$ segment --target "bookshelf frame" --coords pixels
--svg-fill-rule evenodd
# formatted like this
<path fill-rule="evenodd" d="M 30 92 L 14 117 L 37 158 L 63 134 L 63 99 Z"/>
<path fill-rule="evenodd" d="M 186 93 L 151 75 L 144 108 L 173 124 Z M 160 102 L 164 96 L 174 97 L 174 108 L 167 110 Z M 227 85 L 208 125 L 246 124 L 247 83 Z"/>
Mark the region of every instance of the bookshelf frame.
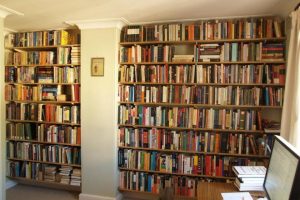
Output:
<path fill-rule="evenodd" d="M 148 27 L 153 27 L 157 25 L 163 25 L 163 34 L 166 34 L 164 27 L 168 27 L 166 37 L 170 37 L 169 32 L 173 31 L 169 25 L 175 25 L 179 24 L 181 33 L 183 34 L 181 25 L 199 24 L 203 22 L 196 21 L 194 22 L 180 22 L 156 24 L 134 25 L 126 27 L 121 34 L 121 41 L 119 44 L 119 67 L 124 66 L 133 66 L 134 70 L 143 65 L 147 68 L 151 65 L 155 66 L 162 65 L 166 66 L 185 65 L 240 65 L 286 65 L 285 59 L 281 60 L 266 60 L 244 61 L 215 61 L 203 62 L 198 60 L 183 62 L 166 61 L 162 62 L 143 62 L 123 62 L 121 59 L 121 48 L 128 48 L 140 46 L 141 48 L 153 46 L 164 46 L 168 45 L 177 47 L 182 45 L 191 46 L 197 46 L 201 44 L 216 44 L 223 45 L 226 43 L 232 44 L 233 43 L 241 44 L 260 43 L 281 43 L 285 46 L 286 37 L 277 35 L 275 24 L 270 37 L 264 36 L 253 38 L 217 39 L 203 39 L 180 40 L 185 36 L 180 35 L 178 40 L 170 41 L 161 41 L 155 40 L 149 41 L 145 41 L 145 35 Z M 236 110 L 252 110 L 262 112 L 282 111 L 282 106 L 250 105 L 223 105 L 207 104 L 185 103 L 176 103 L 156 102 L 134 101 L 128 100 L 125 101 L 119 100 L 117 105 L 121 106 L 123 105 L 136 107 L 139 106 L 152 107 L 205 108 Z M 243 135 L 243 137 L 255 137 L 272 136 L 280 133 L 274 132 L 266 132 L 263 130 L 226 129 L 185 127 L 169 126 L 141 125 L 134 121 L 134 116 L 131 124 L 125 124 L 118 122 L 118 129 L 127 128 L 132 130 L 141 129 L 145 129 L 149 130 L 153 129 L 173 131 L 179 132 L 184 131 L 203 132 L 225 134 Z M 279 83 L 213 83 L 167 82 L 159 82 L 150 78 L 150 82 L 139 82 L 135 79 L 131 82 L 127 81 L 118 81 L 119 86 L 131 86 L 135 92 L 137 86 L 153 87 L 166 86 L 182 86 L 201 87 L 205 86 L 222 87 L 228 86 L 246 88 L 255 88 L 253 87 L 263 88 L 267 87 L 276 89 L 280 88 L 284 89 L 285 84 Z M 194 151 L 171 149 L 160 149 L 141 146 L 135 142 L 136 146 L 131 146 L 134 144 L 122 145 L 118 143 L 118 150 L 129 150 L 141 152 L 155 152 L 168 155 L 173 154 L 202 155 L 221 156 L 225 157 L 246 158 L 257 160 L 269 160 L 269 155 L 248 154 Z M 185 177 L 192 177 L 201 179 L 218 180 L 228 180 L 232 181 L 233 177 L 221 177 L 190 174 L 172 173 L 159 171 L 141 170 L 119 166 L 119 171 L 137 172 L 146 173 L 157 175 L 165 175 Z M 249 22 L 253 19 L 273 20 L 275 21 L 279 18 L 273 17 L 258 17 L 248 18 L 226 19 L 215 19 L 219 22 L 230 22 L 238 20 Z M 136 41 L 125 41 L 127 28 L 139 29 Z M 152 194 L 154 193 L 118 187 L 120 192 L 124 192 L 146 194 Z M 214 21 L 214 19 L 209 20 L 203 20 L 204 23 Z M 155 31 L 160 31 L 158 27 L 155 27 Z M 139 135 L 134 137 L 144 137 Z M 137 141 L 141 142 L 141 138 Z M 150 36 L 153 33 L 149 32 Z M 136 78 L 136 75 L 132 75 Z"/>
<path fill-rule="evenodd" d="M 14 54 L 14 52 L 23 52 L 29 54 L 32 52 L 53 52 L 54 56 L 52 65 L 50 61 L 44 61 L 41 54 L 38 58 L 40 61 L 34 65 L 28 62 L 18 61 L 14 62 L 15 57 L 11 61 L 12 63 L 5 62 L 5 68 L 15 68 L 17 76 L 22 76 L 21 71 L 16 71 L 21 68 L 26 69 L 34 68 L 35 69 L 46 68 L 50 70 L 52 69 L 52 80 L 54 81 L 54 67 L 63 69 L 66 68 L 77 68 L 78 70 L 79 80 L 69 74 L 68 75 L 60 78 L 68 82 L 40 82 L 39 83 L 37 71 L 34 71 L 35 79 L 30 82 L 18 82 L 18 80 L 10 81 L 5 81 L 5 85 L 14 87 L 17 86 L 39 87 L 41 94 L 43 86 L 52 86 L 57 88 L 58 86 L 69 87 L 76 87 L 80 88 L 81 83 L 80 82 L 80 45 L 79 37 L 80 31 L 74 29 L 70 30 L 58 30 L 50 31 L 46 30 L 30 32 L 23 32 L 8 34 L 7 37 L 5 51 Z M 36 180 L 36 177 L 26 178 L 27 174 L 20 169 L 19 172 L 21 176 L 17 177 L 13 171 L 10 175 L 10 170 L 15 170 L 9 168 L 6 177 L 19 183 L 38 186 L 72 191 L 77 192 L 81 192 L 81 186 L 59 183 L 58 180 L 53 181 L 44 180 L 44 166 L 56 166 L 57 168 L 55 179 L 57 179 L 59 174 L 58 168 L 63 167 L 73 167 L 81 170 L 81 153 L 81 135 L 74 137 L 79 137 L 79 143 L 73 144 L 69 143 L 53 142 L 47 141 L 50 139 L 44 138 L 42 142 L 38 140 L 38 126 L 42 125 L 46 125 L 45 130 L 51 126 L 59 127 L 58 126 L 70 128 L 73 131 L 75 127 L 77 132 L 81 126 L 80 121 L 76 123 L 49 121 L 10 119 L 6 117 L 7 124 L 12 124 L 16 127 L 16 124 L 30 124 L 30 126 L 34 127 L 31 131 L 32 139 L 25 138 L 25 135 L 13 138 L 8 135 L 8 129 L 6 139 L 8 149 L 9 148 L 8 144 L 10 143 L 14 144 L 18 143 L 22 144 L 26 143 L 32 145 L 38 145 L 46 147 L 51 146 L 65 147 L 71 149 L 77 149 L 79 152 L 79 163 L 73 163 L 73 156 L 69 163 L 53 162 L 48 158 L 42 158 L 42 160 L 21 159 L 16 157 L 11 157 L 7 154 L 7 162 L 19 162 L 20 167 L 28 163 L 30 164 L 30 169 L 32 163 L 41 163 L 40 168 L 34 170 L 43 170 L 42 180 Z M 72 101 L 68 100 L 64 101 L 55 100 L 25 100 L 5 99 L 6 104 L 12 103 L 25 104 L 48 104 L 67 106 L 80 106 L 80 92 L 78 90 L 79 100 Z M 35 46 L 26 46 L 31 44 L 32 39 L 34 43 L 38 40 L 44 44 Z M 68 49 L 68 53 L 64 52 L 59 56 L 59 51 L 65 50 Z M 16 46 L 17 41 L 23 43 L 23 46 Z M 60 56 L 67 56 L 64 61 L 60 60 Z M 77 49 L 74 57 L 72 48 Z M 50 38 L 53 33 L 56 32 L 56 36 L 53 35 L 52 42 Z M 36 38 L 31 38 L 30 34 L 34 35 L 35 33 Z M 64 131 L 64 137 L 67 137 L 67 133 Z M 41 137 L 46 137 L 44 132 Z M 14 134 L 18 134 L 14 128 Z M 33 172 L 29 175 L 33 177 Z M 61 37 L 57 36 L 61 33 Z M 23 134 L 25 134 L 25 130 L 23 130 Z M 10 56 L 8 53 L 6 57 Z M 4 75 L 6 79 L 7 74 Z M 57 75 L 62 76 L 62 74 Z M 22 92 L 24 92 L 22 87 Z"/>

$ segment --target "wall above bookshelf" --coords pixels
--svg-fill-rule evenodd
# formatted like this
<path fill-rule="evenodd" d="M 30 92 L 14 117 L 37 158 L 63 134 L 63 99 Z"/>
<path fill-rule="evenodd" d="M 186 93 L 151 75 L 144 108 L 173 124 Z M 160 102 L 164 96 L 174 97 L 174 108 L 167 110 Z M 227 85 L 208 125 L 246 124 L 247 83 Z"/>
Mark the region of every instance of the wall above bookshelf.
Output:
<path fill-rule="evenodd" d="M 80 115 L 80 30 L 62 30 L 27 32 L 8 34 L 5 39 L 5 92 L 6 110 L 7 176 L 12 179 L 21 183 L 44 186 L 77 191 L 81 191 L 81 138 Z"/>
<path fill-rule="evenodd" d="M 133 191 L 158 193 L 160 188 L 168 186 L 175 188 L 174 196 L 197 197 L 196 189 L 198 181 L 230 181 L 233 174 L 231 168 L 235 165 L 267 165 L 273 140 L 273 135 L 279 132 L 265 132 L 265 121 L 270 115 L 280 117 L 283 102 L 285 78 L 285 42 L 284 23 L 279 17 L 260 17 L 252 18 L 207 20 L 183 23 L 161 24 L 131 25 L 123 28 L 120 38 L 119 69 L 118 143 L 119 151 L 118 155 L 120 175 L 120 191 Z"/>

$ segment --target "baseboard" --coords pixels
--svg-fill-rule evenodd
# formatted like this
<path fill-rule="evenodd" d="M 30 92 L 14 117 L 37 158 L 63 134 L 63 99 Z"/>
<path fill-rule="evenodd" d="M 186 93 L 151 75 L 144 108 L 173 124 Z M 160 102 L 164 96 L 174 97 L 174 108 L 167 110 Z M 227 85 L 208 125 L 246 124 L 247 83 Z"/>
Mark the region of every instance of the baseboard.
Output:
<path fill-rule="evenodd" d="M 13 181 L 9 180 L 6 180 L 6 185 L 5 183 L 6 190 L 15 186 L 16 184 L 17 186 L 17 183 Z"/>
<path fill-rule="evenodd" d="M 118 195 L 117 198 L 113 197 L 108 197 L 104 196 L 94 195 L 85 194 L 81 193 L 79 196 L 79 200 L 114 200 L 118 199 Z"/>
<path fill-rule="evenodd" d="M 123 199 L 123 195 L 120 193 L 118 193 L 116 197 L 116 200 L 122 200 Z"/>

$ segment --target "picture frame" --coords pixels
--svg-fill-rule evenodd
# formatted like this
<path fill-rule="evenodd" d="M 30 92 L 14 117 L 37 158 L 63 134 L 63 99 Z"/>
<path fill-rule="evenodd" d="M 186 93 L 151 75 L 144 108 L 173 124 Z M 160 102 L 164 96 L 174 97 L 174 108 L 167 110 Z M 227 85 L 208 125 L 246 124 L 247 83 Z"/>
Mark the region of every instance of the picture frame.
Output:
<path fill-rule="evenodd" d="M 91 58 L 91 76 L 104 76 L 104 58 L 102 57 L 93 57 L 95 58 Z"/>

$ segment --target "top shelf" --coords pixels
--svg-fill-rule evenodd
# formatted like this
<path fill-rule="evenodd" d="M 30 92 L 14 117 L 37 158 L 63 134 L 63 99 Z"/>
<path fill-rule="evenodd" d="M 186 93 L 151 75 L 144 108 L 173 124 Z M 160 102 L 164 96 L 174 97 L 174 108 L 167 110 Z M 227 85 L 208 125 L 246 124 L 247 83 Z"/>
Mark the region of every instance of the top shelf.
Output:
<path fill-rule="evenodd" d="M 56 49 L 60 47 L 80 47 L 80 44 L 70 44 L 66 45 L 59 45 L 43 46 L 36 46 L 20 47 L 5 47 L 5 49 L 12 50 L 16 50 L 14 49 L 21 50 L 49 50 Z"/>
<path fill-rule="evenodd" d="M 121 47 L 122 46 L 140 45 L 144 45 L 163 44 L 183 45 L 185 44 L 201 44 L 220 43 L 225 43 L 244 42 L 259 42 L 276 41 L 280 42 L 285 41 L 286 38 L 284 37 L 275 37 L 273 38 L 259 38 L 241 39 L 227 39 L 209 40 L 194 40 L 176 41 L 152 41 L 134 42 L 120 42 Z"/>

